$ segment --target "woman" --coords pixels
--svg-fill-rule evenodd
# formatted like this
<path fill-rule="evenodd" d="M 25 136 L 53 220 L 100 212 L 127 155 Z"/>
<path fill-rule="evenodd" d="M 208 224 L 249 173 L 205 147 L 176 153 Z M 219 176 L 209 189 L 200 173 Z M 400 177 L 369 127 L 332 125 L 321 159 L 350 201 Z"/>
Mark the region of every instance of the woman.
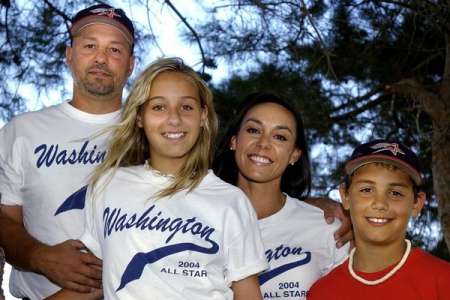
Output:
<path fill-rule="evenodd" d="M 265 93 L 256 93 L 248 96 L 238 110 L 238 114 L 230 124 L 220 145 L 213 169 L 217 175 L 224 180 L 241 188 L 249 198 L 256 211 L 270 268 L 259 276 L 263 298 L 305 299 L 310 286 L 318 279 L 344 260 L 347 255 L 348 247 L 336 248 L 333 234 L 339 224 L 330 225 L 326 224 L 321 210 L 302 201 L 308 197 L 311 186 L 311 177 L 310 166 L 302 119 L 292 104 L 276 95 Z"/>

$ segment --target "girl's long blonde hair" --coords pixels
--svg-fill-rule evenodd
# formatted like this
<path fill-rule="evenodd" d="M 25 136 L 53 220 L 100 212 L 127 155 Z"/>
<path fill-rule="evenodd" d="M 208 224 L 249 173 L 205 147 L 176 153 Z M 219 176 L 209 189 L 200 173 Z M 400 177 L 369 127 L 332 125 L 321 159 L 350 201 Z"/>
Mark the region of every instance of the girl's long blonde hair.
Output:
<path fill-rule="evenodd" d="M 214 141 L 217 133 L 218 125 L 217 116 L 214 109 L 212 93 L 206 84 L 194 70 L 185 64 L 181 58 L 164 58 L 157 60 L 148 66 L 136 80 L 124 106 L 120 123 L 115 125 L 106 158 L 95 170 L 91 180 L 91 186 L 95 187 L 101 176 L 111 169 L 110 176 L 112 177 L 117 168 L 144 164 L 150 155 L 148 142 L 143 129 L 137 126 L 137 118 L 149 98 L 150 92 L 154 79 L 163 72 L 178 72 L 189 76 L 194 82 L 198 89 L 202 108 L 207 110 L 207 119 L 200 131 L 199 136 L 188 156 L 186 163 L 179 171 L 170 185 L 156 194 L 158 198 L 172 195 L 177 192 L 186 189 L 190 191 L 198 185 L 202 179 L 206 175 L 214 157 Z M 110 178 L 104 182 L 109 182 Z"/>

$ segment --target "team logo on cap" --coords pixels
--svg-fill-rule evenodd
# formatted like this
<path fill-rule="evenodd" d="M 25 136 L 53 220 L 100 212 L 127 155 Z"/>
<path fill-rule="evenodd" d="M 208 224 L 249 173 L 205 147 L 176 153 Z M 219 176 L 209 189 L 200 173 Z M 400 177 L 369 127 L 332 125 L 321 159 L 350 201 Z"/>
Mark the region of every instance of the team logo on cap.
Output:
<path fill-rule="evenodd" d="M 395 143 L 379 143 L 372 146 L 370 147 L 373 149 L 378 149 L 372 153 L 375 153 L 389 151 L 395 156 L 400 153 L 401 154 L 405 155 L 405 154 L 400 148 L 399 144 Z"/>
<path fill-rule="evenodd" d="M 92 13 L 101 16 L 105 16 L 109 18 L 113 19 L 116 17 L 120 17 L 120 15 L 116 13 L 114 8 L 99 8 L 91 10 Z"/>

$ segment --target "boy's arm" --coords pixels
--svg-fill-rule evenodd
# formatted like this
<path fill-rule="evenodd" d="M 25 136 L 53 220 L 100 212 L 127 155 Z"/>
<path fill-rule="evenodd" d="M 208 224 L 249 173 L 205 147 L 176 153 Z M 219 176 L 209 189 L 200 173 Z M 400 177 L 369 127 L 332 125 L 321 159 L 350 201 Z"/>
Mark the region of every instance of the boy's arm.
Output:
<path fill-rule="evenodd" d="M 4 248 L 6 260 L 11 264 L 17 268 L 43 274 L 58 285 L 72 290 L 85 293 L 90 291 L 91 287 L 96 288 L 100 288 L 101 284 L 101 271 L 89 265 L 101 266 L 101 261 L 93 255 L 89 253 L 84 253 L 79 250 L 85 247 L 81 242 L 74 240 L 69 240 L 53 246 L 48 246 L 33 238 L 26 230 L 23 225 L 22 214 L 22 207 L 18 206 L 0 205 L 0 246 Z"/>
<path fill-rule="evenodd" d="M 232 288 L 234 295 L 234 300 L 262 300 L 262 297 L 260 289 L 259 281 L 257 275 L 253 275 L 248 277 L 241 280 L 232 282 L 231 288 Z"/>
<path fill-rule="evenodd" d="M 67 290 L 61 290 L 54 294 L 44 299 L 45 300 L 99 300 L 103 298 L 103 294 L 102 290 L 98 289 L 95 289 L 95 290 L 89 293 L 78 293 L 73 291 Z"/>
<path fill-rule="evenodd" d="M 304 201 L 323 210 L 325 219 L 328 224 L 332 224 L 337 217 L 341 222 L 341 226 L 337 230 L 334 235 L 336 242 L 337 249 L 349 242 L 353 242 L 353 236 L 351 220 L 348 212 L 344 210 L 340 203 L 329 198 L 323 197 L 309 197 Z"/>

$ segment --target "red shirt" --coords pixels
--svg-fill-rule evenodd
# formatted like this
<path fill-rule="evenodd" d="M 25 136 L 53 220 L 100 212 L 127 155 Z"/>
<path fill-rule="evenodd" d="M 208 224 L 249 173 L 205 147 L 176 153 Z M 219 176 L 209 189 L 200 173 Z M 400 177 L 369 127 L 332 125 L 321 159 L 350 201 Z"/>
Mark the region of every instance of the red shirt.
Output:
<path fill-rule="evenodd" d="M 308 300 L 326 300 L 330 299 L 337 300 L 388 300 L 392 299 L 423 300 L 450 300 L 450 263 L 435 257 L 416 247 L 416 249 L 412 250 L 405 264 L 391 277 L 380 284 L 371 286 L 363 284 L 352 277 L 348 270 L 348 258 L 344 263 L 337 267 L 331 272 L 316 282 L 309 291 Z M 387 268 L 381 271 L 372 273 L 355 272 L 360 276 L 368 280 L 375 280 L 381 278 L 391 270 L 395 265 Z"/>

